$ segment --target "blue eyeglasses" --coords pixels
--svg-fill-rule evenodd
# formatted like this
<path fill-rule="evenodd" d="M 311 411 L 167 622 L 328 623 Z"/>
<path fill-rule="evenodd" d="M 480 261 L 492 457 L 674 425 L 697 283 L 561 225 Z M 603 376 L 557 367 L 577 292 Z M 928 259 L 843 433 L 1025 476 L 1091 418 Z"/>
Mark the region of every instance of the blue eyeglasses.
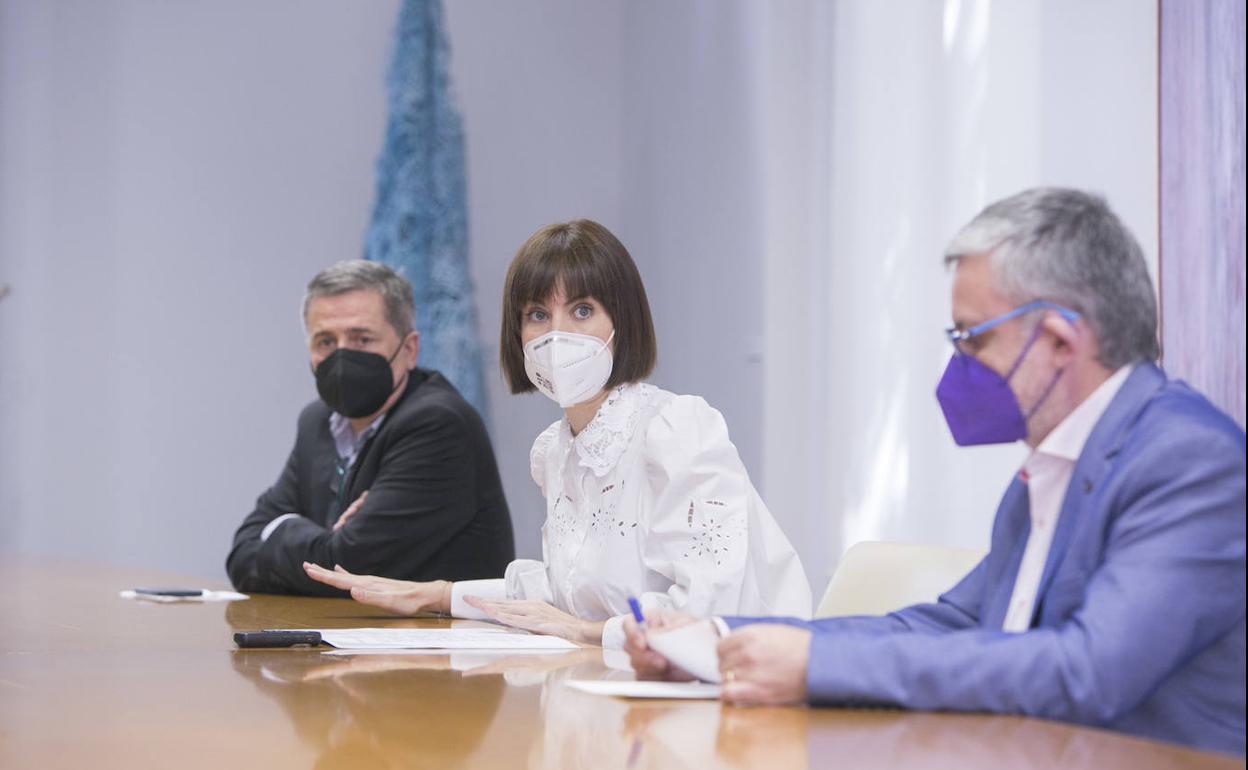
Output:
<path fill-rule="evenodd" d="M 959 354 L 968 354 L 963 350 L 962 345 L 974 337 L 1012 319 L 1036 310 L 1052 310 L 1056 312 L 1064 319 L 1072 324 L 1080 318 L 1080 313 L 1046 300 L 1036 300 L 1020 306 L 1002 315 L 976 325 L 967 329 L 959 329 L 955 327 L 949 327 L 945 329 L 946 336 Z"/>

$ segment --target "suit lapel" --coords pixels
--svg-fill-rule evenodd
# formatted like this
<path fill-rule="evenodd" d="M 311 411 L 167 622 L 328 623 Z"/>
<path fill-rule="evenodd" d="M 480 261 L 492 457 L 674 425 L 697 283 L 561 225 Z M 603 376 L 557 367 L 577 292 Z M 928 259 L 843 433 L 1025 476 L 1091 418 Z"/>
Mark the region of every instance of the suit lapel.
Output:
<path fill-rule="evenodd" d="M 1093 429 L 1076 463 L 1062 505 L 1053 539 L 1036 595 L 1034 623 L 1047 590 L 1068 551 L 1072 536 L 1092 515 L 1084 508 L 1093 500 L 1140 411 L 1166 382 L 1165 374 L 1152 363 L 1141 363 L 1131 374 Z"/>
<path fill-rule="evenodd" d="M 363 467 L 371 462 L 369 455 L 372 447 L 378 444 L 378 438 L 390 427 L 391 421 L 388 417 L 373 435 L 368 438 L 358 451 L 354 461 L 347 471 L 344 481 L 346 493 L 341 500 L 341 508 L 335 512 L 335 521 L 366 489 L 357 489 L 357 482 Z M 370 473 L 368 480 L 369 484 L 375 475 Z"/>
<path fill-rule="evenodd" d="M 993 549 L 1002 549 L 1004 556 L 997 564 L 995 573 L 989 576 L 988 591 L 981 620 L 982 628 L 1000 630 L 1003 624 L 1030 529 L 1030 504 L 1027 486 L 1015 476 L 999 506 L 997 515 L 1001 528 L 1001 533 L 994 533 Z"/>

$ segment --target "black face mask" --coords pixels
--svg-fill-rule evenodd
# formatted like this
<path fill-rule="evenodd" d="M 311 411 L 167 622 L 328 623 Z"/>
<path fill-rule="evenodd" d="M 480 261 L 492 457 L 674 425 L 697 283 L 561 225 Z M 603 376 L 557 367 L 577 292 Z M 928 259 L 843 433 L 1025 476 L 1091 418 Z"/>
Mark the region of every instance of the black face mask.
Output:
<path fill-rule="evenodd" d="M 401 344 L 389 361 L 380 354 L 344 348 L 338 348 L 321 362 L 314 370 L 318 392 L 323 401 L 334 411 L 348 418 L 366 417 L 377 412 L 396 389 L 390 364 L 402 348 Z M 404 377 L 399 386 L 406 382 Z"/>

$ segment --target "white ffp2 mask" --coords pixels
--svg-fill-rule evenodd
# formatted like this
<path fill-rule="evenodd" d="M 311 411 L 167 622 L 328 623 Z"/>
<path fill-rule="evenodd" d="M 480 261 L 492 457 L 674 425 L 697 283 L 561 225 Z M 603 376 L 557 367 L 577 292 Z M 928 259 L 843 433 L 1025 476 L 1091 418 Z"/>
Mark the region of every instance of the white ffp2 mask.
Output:
<path fill-rule="evenodd" d="M 614 329 L 606 342 L 594 336 L 567 332 L 553 331 L 536 338 L 524 346 L 525 369 L 528 377 L 538 390 L 564 408 L 586 401 L 601 391 L 609 379 L 613 368 L 613 359 L 609 345 L 614 336 Z"/>

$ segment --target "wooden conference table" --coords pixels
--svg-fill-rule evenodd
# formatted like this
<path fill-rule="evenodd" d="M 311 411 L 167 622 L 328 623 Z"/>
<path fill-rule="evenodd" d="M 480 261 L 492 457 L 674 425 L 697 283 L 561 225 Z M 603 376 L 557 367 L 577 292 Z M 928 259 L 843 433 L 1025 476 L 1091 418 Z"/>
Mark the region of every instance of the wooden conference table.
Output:
<path fill-rule="evenodd" d="M 122 767 L 189 768 L 713 768 L 988 768 L 1130 769 L 1243 767 L 1241 760 L 1097 730 L 1017 717 L 802 708 L 736 708 L 705 701 L 633 701 L 587 694 L 562 686 L 569 679 L 629 678 L 598 647 L 553 654 L 395 654 L 335 656 L 316 649 L 238 650 L 231 639 L 233 631 L 280 627 L 447 627 L 448 619 L 398 619 L 345 600 L 261 596 L 233 603 L 163 604 L 120 599 L 117 591 L 141 585 L 199 586 L 202 581 L 152 572 L 19 561 L 0 568 L 0 768 Z"/>

